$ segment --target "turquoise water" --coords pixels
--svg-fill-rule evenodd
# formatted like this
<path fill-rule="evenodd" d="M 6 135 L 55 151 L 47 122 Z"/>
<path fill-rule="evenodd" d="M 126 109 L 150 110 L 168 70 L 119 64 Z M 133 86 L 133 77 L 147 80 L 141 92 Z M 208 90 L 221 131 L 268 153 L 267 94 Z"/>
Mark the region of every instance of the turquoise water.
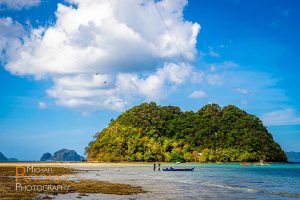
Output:
<path fill-rule="evenodd" d="M 167 172 L 159 171 L 153 172 L 153 166 L 148 164 L 142 165 L 118 165 L 106 167 L 96 165 L 92 167 L 93 171 L 82 174 L 82 178 L 89 178 L 103 180 L 107 180 L 119 183 L 128 183 L 141 186 L 150 192 L 145 194 L 141 194 L 129 196 L 114 196 L 100 195 L 97 199 L 123 199 L 133 198 L 138 199 L 264 199 L 268 200 L 281 199 L 300 199 L 300 165 L 292 164 L 274 164 L 270 166 L 241 166 L 237 164 L 181 164 L 180 167 L 195 167 L 195 171 L 191 172 Z M 97 198 L 94 196 L 84 197 L 91 200 Z M 162 167 L 167 167 L 172 165 L 162 165 Z M 90 167 L 84 169 L 91 169 Z"/>
<path fill-rule="evenodd" d="M 208 186 L 213 194 L 212 197 L 219 198 L 219 197 L 228 199 L 232 198 L 247 199 L 285 199 L 300 198 L 300 165 L 282 164 L 274 164 L 270 166 L 241 166 L 238 164 L 207 164 L 203 165 L 195 165 L 195 173 L 186 175 L 188 180 L 192 181 L 194 186 L 198 184 L 200 185 Z"/>

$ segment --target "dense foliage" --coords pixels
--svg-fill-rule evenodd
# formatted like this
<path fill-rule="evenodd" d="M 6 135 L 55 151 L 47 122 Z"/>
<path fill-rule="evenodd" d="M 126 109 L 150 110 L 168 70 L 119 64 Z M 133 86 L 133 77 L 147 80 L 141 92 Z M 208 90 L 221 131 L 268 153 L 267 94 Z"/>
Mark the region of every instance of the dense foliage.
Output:
<path fill-rule="evenodd" d="M 154 103 L 145 103 L 136 106 L 120 115 L 116 120 L 112 120 L 108 127 L 101 132 L 95 135 L 95 140 L 90 143 L 86 150 L 89 160 L 110 161 L 182 161 L 205 162 L 209 161 L 214 162 L 218 161 L 225 162 L 257 161 L 261 159 L 268 161 L 286 161 L 286 156 L 278 144 L 273 140 L 272 136 L 264 126 L 261 120 L 255 116 L 249 114 L 233 105 L 226 106 L 223 109 L 216 104 L 210 104 L 203 107 L 198 112 L 182 112 L 179 107 L 169 106 L 158 106 Z"/>

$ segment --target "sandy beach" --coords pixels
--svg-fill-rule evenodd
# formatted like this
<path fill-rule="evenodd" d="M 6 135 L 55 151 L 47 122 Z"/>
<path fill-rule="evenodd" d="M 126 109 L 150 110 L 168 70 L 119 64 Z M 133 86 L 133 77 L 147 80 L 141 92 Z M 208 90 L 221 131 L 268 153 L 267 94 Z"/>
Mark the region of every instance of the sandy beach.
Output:
<path fill-rule="evenodd" d="M 49 196 L 55 199 L 101 199 L 127 199 L 175 199 L 230 199 L 234 198 L 241 199 L 289 199 L 300 198 L 299 183 L 299 175 L 300 165 L 294 164 L 273 164 L 269 166 L 242 166 L 236 163 L 228 164 L 180 164 L 180 167 L 195 167 L 195 172 L 173 172 L 153 171 L 153 163 L 107 163 L 71 162 L 61 163 L 20 162 L 18 163 L 1 163 L 0 167 L 15 166 L 54 167 L 60 167 L 77 170 L 78 173 L 67 175 L 67 179 L 71 180 L 82 181 L 86 180 L 93 181 L 100 181 L 111 184 L 127 184 L 136 187 L 140 186 L 142 190 L 146 192 L 125 195 L 90 193 L 87 192 L 83 193 L 74 192 L 70 193 L 50 195 Z M 173 166 L 178 168 L 178 165 L 170 163 L 162 163 L 162 167 Z M 105 184 L 99 188 L 106 187 Z"/>
<path fill-rule="evenodd" d="M 46 197 L 58 199 L 76 199 L 80 198 L 85 199 L 107 199 L 116 198 L 127 199 L 134 196 L 135 193 L 144 193 L 145 191 L 136 185 L 128 185 L 123 181 L 124 184 L 120 184 L 116 181 L 111 181 L 108 179 L 96 178 L 95 180 L 94 176 L 101 176 L 97 173 L 112 168 L 124 166 L 129 166 L 129 164 L 103 163 L 69 162 L 15 162 L 13 163 L 0 163 L 1 175 L 1 190 L 6 184 L 5 180 L 11 180 L 6 185 L 15 184 L 16 170 L 18 170 L 19 178 L 23 182 L 23 177 L 21 172 L 23 168 L 32 170 L 30 175 L 32 179 L 42 177 L 42 175 L 46 174 L 46 179 L 57 178 L 64 182 L 67 187 L 74 187 L 74 183 L 80 186 L 78 192 L 71 191 L 54 193 L 48 193 Z M 8 199 L 12 198 L 4 195 L 0 199 Z M 84 183 L 83 186 L 85 187 L 86 185 L 90 188 L 81 188 L 80 183 Z M 40 193 L 39 197 L 45 197 L 45 193 L 39 192 Z M 66 169 L 62 173 L 60 169 Z M 50 180 L 48 184 L 53 184 Z M 14 195 L 18 196 L 18 191 Z M 2 179 L 8 177 L 11 179 Z M 91 183 L 91 185 L 87 184 Z M 26 199 L 30 197 L 26 197 Z M 17 189 L 17 182 L 16 187 Z"/>

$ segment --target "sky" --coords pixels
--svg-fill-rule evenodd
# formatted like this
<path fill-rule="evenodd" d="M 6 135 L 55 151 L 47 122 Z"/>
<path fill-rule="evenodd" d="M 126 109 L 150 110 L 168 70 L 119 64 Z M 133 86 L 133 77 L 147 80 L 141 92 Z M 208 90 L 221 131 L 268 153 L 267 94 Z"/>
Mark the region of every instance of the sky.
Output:
<path fill-rule="evenodd" d="M 280 0 L 251 1 L 245 0 L 121 0 L 0 0 L 0 139 L 1 143 L 0 150 L 6 157 L 14 157 L 20 160 L 38 160 L 45 151 L 52 153 L 63 148 L 73 149 L 83 156 L 84 149 L 96 133 L 106 127 L 111 119 L 115 118 L 127 109 L 144 102 L 154 101 L 161 105 L 171 105 L 178 106 L 184 111 L 196 111 L 208 103 L 216 103 L 222 106 L 233 104 L 261 118 L 265 125 L 285 151 L 300 151 L 300 97 L 299 93 L 300 79 L 299 34 L 300 2 L 295 0 L 278 1 Z"/>

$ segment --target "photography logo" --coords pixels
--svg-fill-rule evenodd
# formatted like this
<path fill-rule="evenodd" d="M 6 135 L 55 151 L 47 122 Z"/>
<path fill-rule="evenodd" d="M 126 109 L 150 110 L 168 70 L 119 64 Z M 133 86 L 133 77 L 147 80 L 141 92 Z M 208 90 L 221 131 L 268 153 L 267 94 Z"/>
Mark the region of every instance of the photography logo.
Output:
<path fill-rule="evenodd" d="M 59 176 L 55 175 L 54 170 L 57 170 L 57 168 L 45 167 L 22 166 L 21 166 L 16 166 L 16 188 L 15 186 L 16 191 L 33 192 L 43 192 L 48 191 L 52 192 L 61 191 L 69 191 L 70 187 L 70 186 L 63 184 L 64 176 Z"/>

